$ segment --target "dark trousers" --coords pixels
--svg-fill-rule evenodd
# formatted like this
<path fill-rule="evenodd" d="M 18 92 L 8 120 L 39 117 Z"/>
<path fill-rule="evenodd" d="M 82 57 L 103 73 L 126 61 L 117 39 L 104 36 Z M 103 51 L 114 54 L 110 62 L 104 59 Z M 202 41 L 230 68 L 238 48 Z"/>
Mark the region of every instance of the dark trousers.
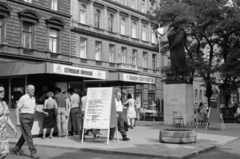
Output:
<path fill-rule="evenodd" d="M 20 127 L 22 134 L 15 147 L 18 152 L 22 147 L 25 142 L 26 142 L 28 146 L 31 153 L 32 154 L 36 153 L 37 151 L 34 145 L 33 146 L 33 141 L 31 131 L 34 121 L 34 114 L 20 114 Z"/>
<path fill-rule="evenodd" d="M 124 127 L 124 117 L 122 112 L 117 112 L 118 116 L 118 130 L 121 134 L 123 138 L 126 137 L 126 133 Z M 110 134 L 109 138 L 112 139 L 113 139 L 115 132 L 116 128 L 111 128 L 110 130 Z"/>
<path fill-rule="evenodd" d="M 72 132 L 74 135 L 74 131 L 77 135 L 79 131 L 79 109 L 77 106 L 76 108 L 72 108 L 70 114 L 71 124 L 73 128 Z"/>

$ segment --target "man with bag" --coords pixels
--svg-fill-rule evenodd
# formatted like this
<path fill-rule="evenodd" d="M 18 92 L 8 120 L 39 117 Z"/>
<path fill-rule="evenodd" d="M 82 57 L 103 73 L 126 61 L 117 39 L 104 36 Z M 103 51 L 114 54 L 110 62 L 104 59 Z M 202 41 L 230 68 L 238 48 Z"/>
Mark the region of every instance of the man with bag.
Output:
<path fill-rule="evenodd" d="M 123 110 L 123 106 L 121 100 L 121 94 L 120 92 L 116 92 L 115 97 L 115 102 L 117 114 L 118 120 L 118 129 L 122 135 L 122 139 L 123 137 L 122 141 L 127 141 L 131 139 L 127 138 L 127 135 L 124 128 L 124 121 Z M 110 132 L 109 140 L 113 140 L 113 139 L 115 132 L 116 128 L 112 128 L 111 127 Z"/>

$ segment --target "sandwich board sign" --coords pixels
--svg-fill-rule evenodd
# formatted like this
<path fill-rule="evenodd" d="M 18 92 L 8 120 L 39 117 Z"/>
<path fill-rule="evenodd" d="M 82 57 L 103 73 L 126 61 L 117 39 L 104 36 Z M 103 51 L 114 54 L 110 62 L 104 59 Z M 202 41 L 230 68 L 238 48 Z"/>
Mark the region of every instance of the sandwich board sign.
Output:
<path fill-rule="evenodd" d="M 222 116 L 222 115 L 220 111 L 219 102 L 219 98 L 211 98 L 210 102 L 210 106 L 207 118 L 208 118 L 207 124 L 206 125 L 206 129 L 208 129 L 210 123 L 221 123 L 222 130 L 226 129 L 225 128 L 224 122 Z"/>
<path fill-rule="evenodd" d="M 109 141 L 110 128 L 114 128 L 117 127 L 117 119 L 115 101 L 114 91 L 113 87 L 100 87 L 96 88 L 88 88 L 87 91 L 87 99 L 85 111 L 84 122 L 83 126 L 82 139 L 81 143 L 83 143 L 84 128 L 85 129 L 106 129 L 108 130 L 107 143 L 108 145 Z M 119 136 L 118 139 L 119 141 Z"/>

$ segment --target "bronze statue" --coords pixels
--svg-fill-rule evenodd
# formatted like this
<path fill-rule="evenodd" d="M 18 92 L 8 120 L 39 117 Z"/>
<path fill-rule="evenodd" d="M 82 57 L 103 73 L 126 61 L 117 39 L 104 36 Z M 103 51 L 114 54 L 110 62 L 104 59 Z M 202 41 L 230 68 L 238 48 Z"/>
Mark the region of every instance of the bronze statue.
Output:
<path fill-rule="evenodd" d="M 186 38 L 185 31 L 175 24 L 175 25 L 170 26 L 170 30 L 167 36 L 169 44 L 170 54 L 171 64 L 172 72 L 172 76 L 173 76 L 172 80 L 177 80 L 181 79 L 183 80 L 185 79 L 187 75 L 188 69 L 187 65 L 185 52 L 184 45 Z"/>

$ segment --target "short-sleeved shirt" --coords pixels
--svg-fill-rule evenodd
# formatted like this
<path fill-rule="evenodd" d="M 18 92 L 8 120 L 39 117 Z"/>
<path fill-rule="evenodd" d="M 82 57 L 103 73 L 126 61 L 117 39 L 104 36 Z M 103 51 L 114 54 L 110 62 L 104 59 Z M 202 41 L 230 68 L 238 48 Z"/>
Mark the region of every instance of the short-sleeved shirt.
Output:
<path fill-rule="evenodd" d="M 18 103 L 17 106 L 19 109 L 19 113 L 21 114 L 23 113 L 34 114 L 36 106 L 36 101 L 34 97 L 31 97 L 27 94 L 24 95 L 20 98 Z"/>
<path fill-rule="evenodd" d="M 79 106 L 80 100 L 80 98 L 78 94 L 74 93 L 75 94 L 71 95 L 71 108 L 75 108 Z"/>
<path fill-rule="evenodd" d="M 60 94 L 56 94 L 54 97 L 55 101 L 56 99 L 57 107 L 66 107 L 66 97 L 67 99 L 66 95 L 59 93 Z"/>
<path fill-rule="evenodd" d="M 116 111 L 119 112 L 123 112 L 123 106 L 121 100 L 118 101 L 115 97 L 115 99 Z"/>

